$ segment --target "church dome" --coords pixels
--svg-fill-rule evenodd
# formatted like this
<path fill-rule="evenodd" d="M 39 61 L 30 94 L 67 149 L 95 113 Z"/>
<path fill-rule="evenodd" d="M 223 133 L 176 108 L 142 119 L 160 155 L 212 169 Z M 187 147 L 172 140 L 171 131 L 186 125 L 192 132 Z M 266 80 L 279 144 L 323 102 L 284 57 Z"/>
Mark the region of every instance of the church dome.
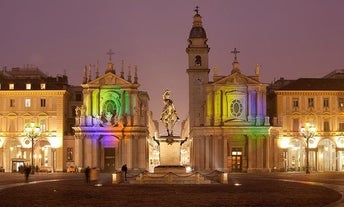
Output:
<path fill-rule="evenodd" d="M 189 38 L 207 38 L 206 35 L 205 29 L 202 27 L 193 27 L 190 32 Z"/>
<path fill-rule="evenodd" d="M 190 32 L 189 37 L 190 38 L 207 38 L 205 30 L 202 25 L 202 18 L 198 13 L 198 10 L 196 10 L 197 13 L 194 15 L 193 20 L 193 26 Z"/>

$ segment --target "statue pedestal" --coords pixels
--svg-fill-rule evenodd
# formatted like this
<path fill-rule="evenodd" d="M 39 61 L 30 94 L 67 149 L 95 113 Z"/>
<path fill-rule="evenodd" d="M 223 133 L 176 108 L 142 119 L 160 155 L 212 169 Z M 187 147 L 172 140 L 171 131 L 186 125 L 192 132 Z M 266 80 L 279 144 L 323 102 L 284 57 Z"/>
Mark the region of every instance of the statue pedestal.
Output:
<path fill-rule="evenodd" d="M 181 140 L 179 137 L 171 136 L 167 136 L 165 137 L 161 137 L 158 139 L 160 144 L 160 165 L 172 165 L 177 166 L 175 165 L 180 165 L 180 144 Z"/>
<path fill-rule="evenodd" d="M 184 140 L 177 136 L 163 136 L 159 138 L 158 139 L 160 147 L 160 165 L 156 167 L 155 166 L 154 172 L 178 172 L 185 173 L 185 167 L 181 166 L 181 142 Z"/>

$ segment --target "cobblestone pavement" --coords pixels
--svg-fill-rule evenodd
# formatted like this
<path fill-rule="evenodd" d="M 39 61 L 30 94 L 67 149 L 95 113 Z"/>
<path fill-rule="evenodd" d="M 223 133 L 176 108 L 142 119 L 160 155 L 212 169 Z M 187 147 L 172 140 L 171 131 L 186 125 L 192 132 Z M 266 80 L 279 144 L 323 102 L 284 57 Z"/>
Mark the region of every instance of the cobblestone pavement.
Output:
<path fill-rule="evenodd" d="M 0 173 L 0 206 L 121 206 L 138 206 L 142 207 L 149 206 L 159 207 L 170 206 L 230 206 L 243 207 L 247 206 L 254 207 L 262 206 L 267 207 L 282 206 L 299 207 L 318 207 L 322 206 L 331 207 L 344 207 L 342 196 L 344 192 L 344 173 L 313 173 L 308 175 L 301 173 L 278 173 L 256 174 L 229 174 L 229 184 L 182 185 L 137 185 L 125 183 L 115 185 L 111 183 L 111 174 L 100 174 L 98 181 L 87 185 L 83 174 L 67 173 L 52 173 L 50 174 L 38 173 L 30 175 L 29 182 L 26 183 L 22 174 L 8 173 Z"/>

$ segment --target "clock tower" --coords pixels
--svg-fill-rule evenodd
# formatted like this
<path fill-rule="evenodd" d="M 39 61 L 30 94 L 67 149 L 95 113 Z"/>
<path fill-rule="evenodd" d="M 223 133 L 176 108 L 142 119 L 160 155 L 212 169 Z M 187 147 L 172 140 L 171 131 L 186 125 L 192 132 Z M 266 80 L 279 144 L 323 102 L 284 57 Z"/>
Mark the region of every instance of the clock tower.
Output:
<path fill-rule="evenodd" d="M 206 85 L 209 81 L 209 77 L 208 75 L 210 70 L 208 64 L 208 54 L 210 49 L 207 44 L 207 38 L 205 30 L 202 25 L 202 18 L 199 13 L 198 5 L 195 10 L 196 13 L 193 18 L 193 25 L 190 32 L 188 40 L 188 47 L 186 48 L 186 52 L 188 55 L 188 67 L 187 71 L 189 78 L 189 107 L 190 127 L 197 126 L 203 126 L 205 121 L 204 109 L 206 104 Z"/>

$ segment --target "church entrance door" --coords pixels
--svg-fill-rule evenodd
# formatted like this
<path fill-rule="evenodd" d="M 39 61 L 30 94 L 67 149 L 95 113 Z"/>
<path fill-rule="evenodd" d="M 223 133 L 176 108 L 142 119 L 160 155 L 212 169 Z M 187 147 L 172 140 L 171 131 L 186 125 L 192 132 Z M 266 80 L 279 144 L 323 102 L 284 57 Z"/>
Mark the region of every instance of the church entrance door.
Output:
<path fill-rule="evenodd" d="M 242 149 L 240 148 L 233 148 L 232 151 L 231 156 L 232 154 L 232 172 L 241 172 L 242 170 Z"/>
<path fill-rule="evenodd" d="M 104 172 L 114 172 L 115 170 L 115 148 L 104 148 Z"/>

